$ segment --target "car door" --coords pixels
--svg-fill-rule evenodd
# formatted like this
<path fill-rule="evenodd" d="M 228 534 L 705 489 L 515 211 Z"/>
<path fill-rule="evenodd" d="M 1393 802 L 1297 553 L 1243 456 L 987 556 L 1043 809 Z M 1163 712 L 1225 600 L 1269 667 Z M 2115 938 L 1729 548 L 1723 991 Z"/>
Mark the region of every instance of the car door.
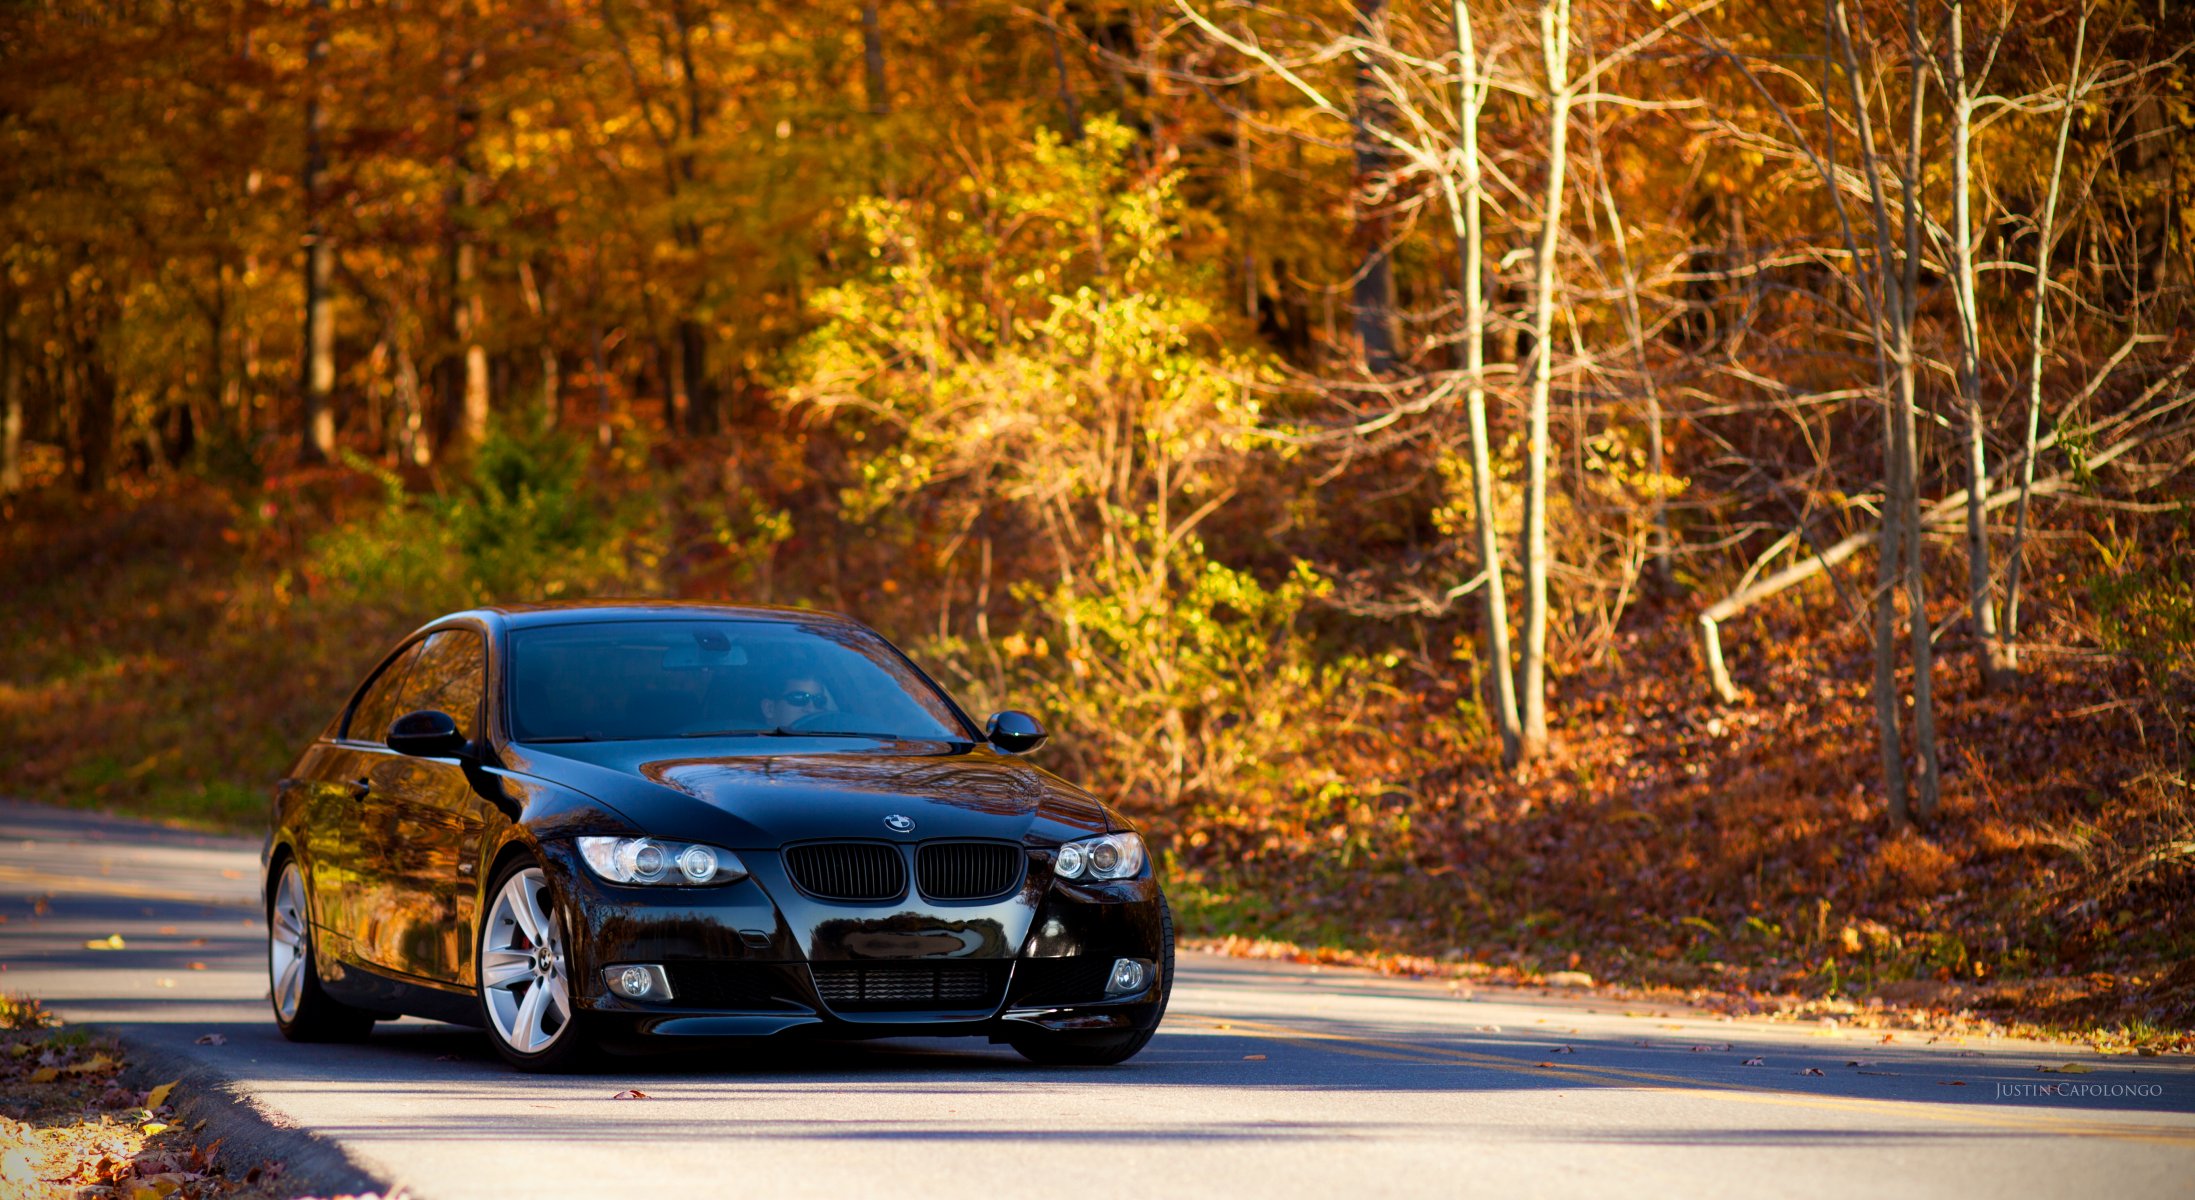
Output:
<path fill-rule="evenodd" d="M 357 945 L 366 962 L 385 971 L 425 980 L 461 984 L 470 979 L 470 927 L 476 902 L 474 872 L 489 803 L 476 793 L 466 765 L 456 758 L 422 758 L 387 753 L 372 773 L 371 788 L 363 806 L 360 863 L 367 907 Z M 448 714 L 468 741 L 478 738 L 486 676 L 486 646 L 480 633 L 468 628 L 440 630 L 429 636 L 406 679 L 397 709 L 404 713 L 433 709 Z"/>
<path fill-rule="evenodd" d="M 423 645 L 416 640 L 392 655 L 369 681 L 345 715 L 330 751 L 316 764 L 304 833 L 314 919 L 331 938 L 328 950 L 335 960 L 355 957 L 354 940 L 365 914 L 361 901 L 361 840 L 373 776 L 389 755 L 383 743 L 389 725 L 399 713 L 402 687 Z"/>

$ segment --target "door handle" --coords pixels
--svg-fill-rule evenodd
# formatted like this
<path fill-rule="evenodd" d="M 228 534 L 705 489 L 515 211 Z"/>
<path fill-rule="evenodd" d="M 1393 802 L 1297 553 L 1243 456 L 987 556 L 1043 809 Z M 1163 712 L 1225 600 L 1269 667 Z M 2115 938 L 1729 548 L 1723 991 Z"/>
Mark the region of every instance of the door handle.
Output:
<path fill-rule="evenodd" d="M 372 783 L 369 777 L 360 777 L 347 785 L 353 799 L 364 799 L 372 789 Z"/>

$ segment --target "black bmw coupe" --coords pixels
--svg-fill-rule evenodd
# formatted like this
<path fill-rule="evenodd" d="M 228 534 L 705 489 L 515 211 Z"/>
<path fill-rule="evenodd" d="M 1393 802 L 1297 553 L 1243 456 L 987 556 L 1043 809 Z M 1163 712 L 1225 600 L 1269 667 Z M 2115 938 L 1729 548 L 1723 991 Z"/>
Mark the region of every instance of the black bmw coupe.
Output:
<path fill-rule="evenodd" d="M 981 727 L 884 637 L 846 617 L 781 609 L 633 602 L 497 607 L 451 614 L 416 631 L 378 665 L 278 784 L 264 862 L 272 1004 L 282 1033 L 295 1040 L 353 1039 L 401 1013 L 482 1026 L 505 1059 L 526 1070 L 569 1069 L 596 1048 L 813 1033 L 844 1037 L 984 1035 L 1046 1064 L 1118 1064 L 1144 1047 L 1164 1014 L 1174 961 L 1171 918 L 1142 839 L 1101 800 L 1022 759 L 1047 736 L 1031 716 L 1002 711 Z"/>

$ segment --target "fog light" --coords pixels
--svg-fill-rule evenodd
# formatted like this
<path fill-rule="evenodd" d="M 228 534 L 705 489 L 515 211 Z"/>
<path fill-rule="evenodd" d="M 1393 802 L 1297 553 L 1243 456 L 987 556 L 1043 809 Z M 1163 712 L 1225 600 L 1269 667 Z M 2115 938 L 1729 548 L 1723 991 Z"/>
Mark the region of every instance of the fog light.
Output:
<path fill-rule="evenodd" d="M 1135 992 L 1143 989 L 1148 971 L 1142 961 L 1123 958 L 1114 962 L 1105 990 L 1107 995 L 1121 995 Z"/>
<path fill-rule="evenodd" d="M 669 1000 L 671 995 L 667 977 L 662 967 L 653 964 L 606 968 L 604 972 L 605 981 L 615 995 L 629 999 L 658 1001 Z"/>

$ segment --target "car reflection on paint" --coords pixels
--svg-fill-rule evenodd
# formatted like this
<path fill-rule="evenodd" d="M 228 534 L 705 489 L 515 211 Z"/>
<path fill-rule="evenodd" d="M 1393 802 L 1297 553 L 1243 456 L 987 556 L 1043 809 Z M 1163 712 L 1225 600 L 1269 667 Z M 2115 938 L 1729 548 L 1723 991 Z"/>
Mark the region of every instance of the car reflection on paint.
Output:
<path fill-rule="evenodd" d="M 601 603 L 482 608 L 429 623 L 385 656 L 278 784 L 264 861 L 272 1002 L 281 1031 L 297 1041 L 364 1038 L 377 1020 L 408 1014 L 482 1026 L 506 1060 L 526 1070 L 568 1069 L 602 1046 L 666 1046 L 693 1039 L 801 1036 L 973 1035 L 1007 1043 L 1038 1063 L 1111 1064 L 1133 1057 L 1152 1036 L 1165 1010 L 1173 964 L 1171 916 L 1137 831 L 1106 803 L 1023 759 L 1047 737 L 1028 714 L 1001 711 L 982 727 L 882 636 L 847 618 L 804 611 L 669 603 Z"/>

